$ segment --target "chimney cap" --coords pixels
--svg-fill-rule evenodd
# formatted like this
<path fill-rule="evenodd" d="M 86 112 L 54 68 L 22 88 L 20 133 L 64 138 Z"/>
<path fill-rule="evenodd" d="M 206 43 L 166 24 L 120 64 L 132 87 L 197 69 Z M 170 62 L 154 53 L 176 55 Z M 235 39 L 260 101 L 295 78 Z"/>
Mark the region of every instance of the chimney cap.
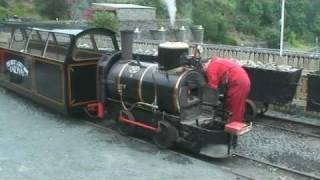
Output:
<path fill-rule="evenodd" d="M 182 42 L 164 42 L 166 43 L 162 43 L 158 46 L 161 48 L 170 49 L 188 49 L 189 47 L 190 46 L 186 43 Z"/>

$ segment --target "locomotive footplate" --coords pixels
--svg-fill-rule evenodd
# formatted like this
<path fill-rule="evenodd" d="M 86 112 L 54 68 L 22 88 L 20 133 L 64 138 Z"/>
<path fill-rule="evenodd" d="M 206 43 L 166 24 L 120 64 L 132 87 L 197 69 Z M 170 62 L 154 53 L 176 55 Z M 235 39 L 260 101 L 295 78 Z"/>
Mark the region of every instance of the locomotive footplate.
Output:
<path fill-rule="evenodd" d="M 191 125 L 191 124 L 182 124 L 182 134 L 183 138 L 179 139 L 181 140 L 177 142 L 178 145 L 188 149 L 192 152 L 215 158 L 224 158 L 229 156 L 233 153 L 231 151 L 235 148 L 237 141 L 237 136 L 227 133 L 221 128 L 217 128 L 213 130 L 211 129 L 204 128 L 196 124 Z"/>

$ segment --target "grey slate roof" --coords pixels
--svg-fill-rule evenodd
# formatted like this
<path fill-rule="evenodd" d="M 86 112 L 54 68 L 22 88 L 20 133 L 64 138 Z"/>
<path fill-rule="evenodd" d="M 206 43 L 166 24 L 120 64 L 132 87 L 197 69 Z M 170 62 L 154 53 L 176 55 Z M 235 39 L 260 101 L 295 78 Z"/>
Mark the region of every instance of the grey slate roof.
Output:
<path fill-rule="evenodd" d="M 120 9 L 155 9 L 154 7 L 144 6 L 133 4 L 121 4 L 105 3 L 92 3 L 93 7 L 96 8 L 101 8 L 105 10 L 112 11 L 114 11 Z"/>

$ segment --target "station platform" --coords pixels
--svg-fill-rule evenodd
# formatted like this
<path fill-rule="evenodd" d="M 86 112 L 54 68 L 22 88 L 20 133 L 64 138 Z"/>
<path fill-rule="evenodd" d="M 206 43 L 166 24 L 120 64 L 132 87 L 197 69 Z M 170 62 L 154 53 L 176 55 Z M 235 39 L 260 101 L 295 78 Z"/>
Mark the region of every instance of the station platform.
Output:
<path fill-rule="evenodd" d="M 93 126 L 81 120 L 64 116 L 50 112 L 26 99 L 17 96 L 0 88 L 0 180 L 23 180 L 27 179 L 38 180 L 50 179 L 51 180 L 70 180 L 74 179 L 81 180 L 96 179 L 94 180 L 107 179 L 127 180 L 134 179 L 145 180 L 157 179 L 161 180 L 170 179 L 182 179 L 186 180 L 191 179 L 242 179 L 231 173 L 222 169 L 218 166 L 167 150 L 160 150 L 152 144 L 131 140 L 118 134 L 113 131 Z"/>

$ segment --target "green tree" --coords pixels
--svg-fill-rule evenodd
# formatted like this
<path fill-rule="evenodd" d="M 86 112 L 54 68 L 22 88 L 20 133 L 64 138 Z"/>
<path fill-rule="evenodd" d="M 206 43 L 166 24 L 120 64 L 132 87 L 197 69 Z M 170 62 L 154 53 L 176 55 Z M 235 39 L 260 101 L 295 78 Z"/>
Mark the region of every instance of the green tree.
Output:
<path fill-rule="evenodd" d="M 263 38 L 266 42 L 269 48 L 277 48 L 277 50 L 280 46 L 280 33 L 277 29 L 273 28 L 266 28 L 263 35 L 262 40 Z"/>
<path fill-rule="evenodd" d="M 201 1 L 193 1 L 193 13 L 192 15 L 194 24 L 202 24 L 205 28 L 205 40 L 213 42 L 225 43 L 227 39 L 230 42 L 230 38 L 227 33 L 233 30 L 232 22 L 233 18 L 233 13 L 234 7 L 232 3 L 222 0 L 205 0 Z"/>
<path fill-rule="evenodd" d="M 320 14 L 318 15 L 314 18 L 314 23 L 312 25 L 312 30 L 318 38 L 319 36 L 320 38 Z"/>
<path fill-rule="evenodd" d="M 33 8 L 34 7 L 30 5 L 26 2 L 20 1 L 15 1 L 9 4 L 8 5 L 7 7 L 1 6 L 0 7 L 0 17 L 3 18 L 11 17 L 15 15 L 19 16 L 20 17 L 32 17 L 36 16 L 36 14 Z"/>
<path fill-rule="evenodd" d="M 307 31 L 306 27 L 308 27 L 307 24 L 308 21 L 307 16 L 307 10 L 308 10 L 306 1 L 296 0 L 289 0 L 291 1 L 287 1 L 286 8 L 286 24 L 289 32 L 290 31 L 291 31 L 300 36 L 302 36 L 305 30 L 306 31 Z"/>
<path fill-rule="evenodd" d="M 1 7 L 0 5 L 0 18 L 5 18 L 11 15 L 10 11 L 8 11 L 8 9 L 4 7 Z"/>
<path fill-rule="evenodd" d="M 246 34 L 260 35 L 259 34 L 261 29 L 260 26 L 262 22 L 262 17 L 264 13 L 263 3 L 259 0 L 240 0 L 239 2 L 238 0 L 237 8 L 236 13 L 237 11 L 236 25 L 237 29 Z"/>
<path fill-rule="evenodd" d="M 30 17 L 35 16 L 36 12 L 34 11 L 33 7 L 29 5 L 25 2 L 18 2 L 11 4 L 9 8 L 10 14 L 12 15 L 16 15 L 20 17 Z"/>
<path fill-rule="evenodd" d="M 6 7 L 4 8 L 8 7 L 9 3 L 9 1 L 7 0 L 0 0 L 0 6 L 2 7 Z"/>
<path fill-rule="evenodd" d="M 70 4 L 66 3 L 68 2 L 64 0 L 34 0 L 35 10 L 42 16 L 49 19 L 53 20 L 57 18 L 62 19 L 67 19 L 69 16 L 70 8 Z"/>

